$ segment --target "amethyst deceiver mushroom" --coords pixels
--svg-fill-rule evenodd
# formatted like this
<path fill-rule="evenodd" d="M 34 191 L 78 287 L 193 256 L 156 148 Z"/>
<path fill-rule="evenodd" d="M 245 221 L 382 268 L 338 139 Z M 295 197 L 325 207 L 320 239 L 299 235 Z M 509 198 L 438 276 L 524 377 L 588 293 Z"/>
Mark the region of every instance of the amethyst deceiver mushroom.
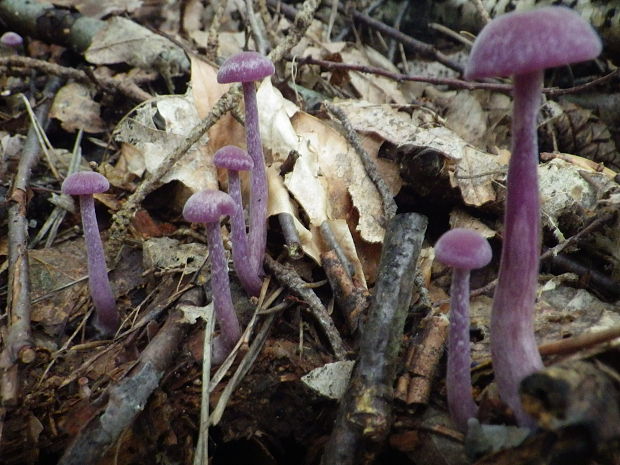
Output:
<path fill-rule="evenodd" d="M 119 328 L 120 320 L 115 300 L 108 277 L 104 251 L 98 227 L 94 204 L 93 194 L 108 191 L 109 183 L 107 179 L 99 173 L 85 171 L 75 173 L 67 177 L 62 184 L 62 193 L 70 195 L 78 196 L 83 227 L 87 256 L 88 273 L 89 279 L 88 283 L 91 297 L 96 311 L 95 326 L 100 332 L 106 335 L 112 334 Z"/>
<path fill-rule="evenodd" d="M 460 430 L 466 431 L 468 419 L 476 416 L 477 407 L 473 399 L 470 370 L 471 366 L 469 325 L 469 292 L 470 270 L 481 268 L 487 265 L 492 257 L 491 248 L 487 240 L 475 231 L 463 228 L 455 228 L 442 235 L 437 242 L 434 249 L 437 260 L 445 265 L 452 267 L 452 279 L 450 291 L 451 301 L 448 343 L 446 385 L 448 405 L 451 418 Z"/>
<path fill-rule="evenodd" d="M 249 214 L 249 233 L 248 240 L 250 255 L 250 263 L 260 276 L 262 273 L 262 264 L 266 247 L 268 192 L 266 170 L 260 134 L 255 82 L 273 74 L 275 70 L 273 63 L 266 57 L 257 52 L 247 51 L 232 56 L 223 63 L 218 72 L 217 79 L 219 83 L 226 83 L 241 82 L 243 90 L 245 107 L 245 124 L 248 152 L 254 163 L 251 179 L 251 196 Z"/>
<path fill-rule="evenodd" d="M 236 146 L 229 145 L 221 148 L 214 154 L 214 163 L 216 167 L 226 169 L 228 173 L 228 192 L 235 202 L 237 206 L 234 214 L 230 216 L 231 221 L 233 253 L 233 260 L 237 274 L 242 285 L 248 294 L 256 296 L 260 293 L 262 282 L 256 270 L 249 262 L 249 256 L 248 243 L 243 212 L 243 206 L 239 171 L 250 171 L 254 164 L 247 152 Z"/>
<path fill-rule="evenodd" d="M 513 75 L 512 155 L 508 166 L 503 246 L 498 281 L 495 292 L 491 320 L 491 349 L 496 381 L 502 398 L 514 412 L 520 425 L 531 425 L 531 420 L 521 408 L 518 391 L 520 381 L 543 366 L 534 335 L 533 322 L 540 249 L 540 211 L 537 173 L 538 155 L 536 124 L 538 109 L 540 104 L 544 69 L 592 59 L 600 54 L 602 46 L 599 38 L 591 26 L 572 10 L 560 7 L 547 7 L 531 11 L 507 13 L 492 20 L 479 34 L 473 46 L 465 72 L 466 79 Z"/>
<path fill-rule="evenodd" d="M 230 351 L 241 336 L 241 330 L 231 297 L 227 263 L 220 231 L 220 220 L 222 216 L 231 216 L 235 214 L 236 204 L 230 195 L 217 190 L 204 190 L 193 194 L 186 202 L 183 209 L 183 216 L 188 222 L 203 223 L 205 226 L 211 263 L 211 283 L 215 315 L 219 325 L 226 352 Z"/>

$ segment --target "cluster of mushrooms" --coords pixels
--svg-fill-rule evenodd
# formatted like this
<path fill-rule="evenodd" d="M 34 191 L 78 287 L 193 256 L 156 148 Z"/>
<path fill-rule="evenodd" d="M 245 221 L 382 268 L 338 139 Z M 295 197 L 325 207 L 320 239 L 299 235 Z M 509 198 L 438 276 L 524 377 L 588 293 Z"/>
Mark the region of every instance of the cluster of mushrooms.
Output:
<path fill-rule="evenodd" d="M 211 262 L 213 299 L 215 313 L 222 333 L 215 347 L 216 358 L 221 358 L 229 352 L 241 336 L 241 329 L 231 298 L 227 263 L 220 231 L 220 221 L 223 216 L 229 216 L 232 230 L 233 263 L 241 284 L 249 295 L 257 297 L 261 288 L 262 265 L 266 244 L 267 222 L 267 180 L 259 128 L 255 82 L 273 74 L 274 66 L 269 59 L 256 52 L 242 52 L 223 62 L 217 77 L 219 83 L 241 82 L 245 103 L 245 119 L 248 152 L 236 146 L 226 146 L 219 149 L 214 156 L 214 166 L 228 170 L 228 193 L 217 190 L 206 190 L 195 193 L 187 201 L 183 209 L 183 216 L 187 221 L 205 224 Z M 108 279 L 104 253 L 95 216 L 93 194 L 108 190 L 109 184 L 106 178 L 98 173 L 85 171 L 69 175 L 62 184 L 62 193 L 78 196 L 79 200 L 88 259 L 89 288 L 95 309 L 95 328 L 104 335 L 113 334 L 121 324 L 113 293 Z M 251 171 L 250 224 L 247 233 L 244 218 L 239 171 Z"/>
<path fill-rule="evenodd" d="M 491 349 L 495 378 L 501 398 L 513 411 L 520 425 L 532 426 L 532 419 L 524 412 L 519 399 L 519 382 L 543 366 L 534 335 L 533 322 L 540 249 L 540 212 L 537 174 L 538 158 L 536 123 L 541 96 L 544 69 L 593 59 L 600 54 L 602 46 L 599 38 L 591 26 L 573 11 L 562 7 L 549 7 L 525 12 L 512 12 L 496 18 L 485 27 L 475 41 L 465 72 L 466 79 L 513 75 L 512 153 L 508 170 L 502 255 L 491 315 Z M 205 224 L 211 260 L 213 300 L 216 316 L 220 326 L 223 355 L 229 352 L 240 337 L 241 329 L 231 299 L 227 266 L 220 230 L 220 217 L 229 215 L 232 232 L 233 261 L 239 280 L 249 295 L 257 296 L 261 287 L 262 265 L 265 250 L 267 217 L 267 181 L 259 129 L 255 82 L 274 73 L 274 67 L 270 60 L 256 52 L 242 52 L 228 59 L 219 70 L 218 83 L 241 82 L 244 90 L 247 152 L 235 146 L 226 146 L 216 152 L 214 160 L 216 166 L 227 169 L 229 174 L 228 194 L 214 189 L 194 193 L 184 206 L 183 215 L 186 221 Z M 492 258 L 492 251 L 487 241 L 475 231 L 459 228 L 447 232 L 436 242 L 435 253 L 439 261 L 453 268 L 447 374 L 446 378 L 449 410 L 454 423 L 465 432 L 469 418 L 476 417 L 477 408 L 472 395 L 469 341 L 469 270 L 486 266 Z M 104 176 L 91 172 L 80 172 L 67 177 L 62 187 L 63 193 L 79 196 L 88 260 L 89 286 L 96 313 L 95 326 L 104 334 L 114 334 L 120 322 L 107 274 L 104 256 L 95 216 L 92 194 L 107 190 L 109 186 Z M 251 171 L 250 225 L 246 234 L 238 171 Z"/>
<path fill-rule="evenodd" d="M 603 45 L 593 28 L 576 13 L 564 7 L 548 7 L 524 12 L 513 12 L 497 17 L 482 30 L 474 43 L 465 72 L 467 80 L 512 75 L 513 89 L 512 145 L 507 178 L 503 241 L 498 278 L 492 306 L 490 335 L 491 351 L 495 379 L 501 399 L 512 409 L 519 424 L 523 426 L 533 426 L 534 422 L 523 409 L 519 397 L 519 385 L 524 378 L 543 367 L 534 334 L 534 313 L 541 241 L 540 209 L 537 170 L 538 164 L 537 115 L 541 101 L 544 69 L 594 59 L 600 54 Z M 438 260 L 454 268 L 451 289 L 451 308 L 448 349 L 447 397 L 451 417 L 459 428 L 466 432 L 468 419 L 476 416 L 477 408 L 472 396 L 470 371 L 471 359 L 469 351 L 469 270 L 485 266 L 491 260 L 491 250 L 486 240 L 472 230 L 454 229 L 443 235 L 436 244 L 435 251 Z"/>

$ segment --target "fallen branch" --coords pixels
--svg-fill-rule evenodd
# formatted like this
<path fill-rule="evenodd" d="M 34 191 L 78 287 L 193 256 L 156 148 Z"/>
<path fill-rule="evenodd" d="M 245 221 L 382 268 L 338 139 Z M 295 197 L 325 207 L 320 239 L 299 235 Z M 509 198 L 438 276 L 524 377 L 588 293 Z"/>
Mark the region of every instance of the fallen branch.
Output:
<path fill-rule="evenodd" d="M 417 262 L 427 225 L 427 218 L 411 212 L 395 216 L 386 229 L 386 234 L 375 291 L 362 332 L 359 355 L 346 393 L 340 403 L 335 424 L 323 454 L 321 465 L 352 465 L 362 463 L 371 463 L 382 447 L 391 427 L 393 389 L 399 352 L 401 345 L 405 320 L 411 301 Z"/>
<path fill-rule="evenodd" d="M 35 123 L 46 129 L 48 122 L 48 115 L 54 95 L 63 82 L 57 78 L 50 78 L 44 90 L 44 99 L 36 113 L 37 122 L 31 124 L 12 186 L 7 198 L 8 208 L 8 224 L 9 252 L 8 256 L 9 264 L 7 312 L 8 316 L 6 336 L 3 338 L 4 346 L 0 355 L 0 368 L 2 372 L 0 383 L 0 396 L 3 406 L 14 406 L 18 403 L 20 385 L 18 363 L 31 363 L 36 358 L 32 345 L 31 326 L 30 279 L 28 257 L 28 220 L 27 215 L 28 191 L 32 169 L 36 166 L 41 150 L 37 135 Z"/>

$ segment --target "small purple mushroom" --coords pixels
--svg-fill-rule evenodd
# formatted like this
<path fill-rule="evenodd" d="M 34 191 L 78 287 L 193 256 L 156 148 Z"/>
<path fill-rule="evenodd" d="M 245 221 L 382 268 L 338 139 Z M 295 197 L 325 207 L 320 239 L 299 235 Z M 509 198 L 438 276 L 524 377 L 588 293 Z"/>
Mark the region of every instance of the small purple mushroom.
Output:
<path fill-rule="evenodd" d="M 468 419 L 476 416 L 477 407 L 473 399 L 470 370 L 471 366 L 469 326 L 469 287 L 470 270 L 484 267 L 489 263 L 492 257 L 492 252 L 487 240 L 475 231 L 462 228 L 457 228 L 447 232 L 440 237 L 435 246 L 435 254 L 438 261 L 453 268 L 450 294 L 451 298 L 450 321 L 448 341 L 447 370 L 446 381 L 448 405 L 451 417 L 454 422 L 460 430 L 466 431 Z"/>
<path fill-rule="evenodd" d="M 106 178 L 99 173 L 85 171 L 75 173 L 67 177 L 62 184 L 62 192 L 65 194 L 78 196 L 83 227 L 85 243 L 87 251 L 89 286 L 91 297 L 96 310 L 95 327 L 105 335 L 113 334 L 118 329 L 120 322 L 119 316 L 115 300 L 108 277 L 103 247 L 99 231 L 95 212 L 93 194 L 108 191 L 109 183 Z"/>
<path fill-rule="evenodd" d="M 245 108 L 245 121 L 248 152 L 253 161 L 250 213 L 249 241 L 250 261 L 251 265 L 259 275 L 263 275 L 262 266 L 266 246 L 268 193 L 265 163 L 260 135 L 255 82 L 273 74 L 275 70 L 273 63 L 266 57 L 257 52 L 248 51 L 239 53 L 227 59 L 220 68 L 217 77 L 219 83 L 241 82 L 244 94 Z"/>
<path fill-rule="evenodd" d="M 214 162 L 216 167 L 228 170 L 228 192 L 238 206 L 231 218 L 233 253 L 233 260 L 237 274 L 242 285 L 248 294 L 258 297 L 262 284 L 256 269 L 251 266 L 249 259 L 248 243 L 244 218 L 239 172 L 252 170 L 253 161 L 245 151 L 235 146 L 229 145 L 221 148 L 215 153 Z"/>
<path fill-rule="evenodd" d="M 220 231 L 220 218 L 225 215 L 233 216 L 237 207 L 233 199 L 226 193 L 215 190 L 205 190 L 193 194 L 186 202 L 183 209 L 183 216 L 188 222 L 204 223 L 206 231 L 211 262 L 211 279 L 214 308 L 215 314 L 220 326 L 221 334 L 226 353 L 230 352 L 241 335 L 241 328 L 233 304 L 230 291 L 230 285 L 225 254 Z"/>
<path fill-rule="evenodd" d="M 495 291 L 491 320 L 491 350 L 496 379 L 501 397 L 514 412 L 520 425 L 532 425 L 531 420 L 522 409 L 518 393 L 519 382 L 526 376 L 538 370 L 543 366 L 534 335 L 533 322 L 540 249 L 540 214 L 537 172 L 538 158 L 536 119 L 540 103 L 544 69 L 592 59 L 600 54 L 602 46 L 599 38 L 591 26 L 572 10 L 560 7 L 547 7 L 531 11 L 509 13 L 495 18 L 479 34 L 473 46 L 465 73 L 466 79 L 477 79 L 495 76 L 513 75 L 512 155 L 508 166 L 503 246 L 498 281 Z"/>
<path fill-rule="evenodd" d="M 0 36 L 0 44 L 10 48 L 17 49 L 23 45 L 23 40 L 22 36 L 12 31 L 7 31 Z"/>

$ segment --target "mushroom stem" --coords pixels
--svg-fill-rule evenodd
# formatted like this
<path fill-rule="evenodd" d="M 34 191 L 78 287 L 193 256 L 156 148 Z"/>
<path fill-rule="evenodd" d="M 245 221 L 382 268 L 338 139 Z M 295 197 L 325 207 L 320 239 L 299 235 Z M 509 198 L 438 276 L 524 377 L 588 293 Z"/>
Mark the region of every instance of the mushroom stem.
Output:
<path fill-rule="evenodd" d="M 469 327 L 469 293 L 470 271 L 462 268 L 453 268 L 450 294 L 451 298 L 451 305 L 449 323 L 448 350 L 446 382 L 448 406 L 451 417 L 461 431 L 466 431 L 468 419 L 477 416 L 477 407 L 473 399 L 470 369 L 471 365 Z"/>
<path fill-rule="evenodd" d="M 93 195 L 79 195 L 80 210 L 82 219 L 85 243 L 87 251 L 87 261 L 89 280 L 88 284 L 92 300 L 96 310 L 95 326 L 104 334 L 113 334 L 118 328 L 120 322 L 115 300 L 108 277 L 104 252 L 97 223 Z"/>
<path fill-rule="evenodd" d="M 248 241 L 243 212 L 243 206 L 239 173 L 233 170 L 228 170 L 228 190 L 229 194 L 233 199 L 237 207 L 230 218 L 232 233 L 232 237 L 233 249 L 232 247 L 233 260 L 238 278 L 244 288 L 250 295 L 255 296 L 259 295 L 262 284 L 261 280 L 256 272 L 256 268 L 248 263 L 249 258 Z"/>
<path fill-rule="evenodd" d="M 543 71 L 535 71 L 528 73 L 515 75 L 513 91 L 512 152 L 508 168 L 504 234 L 498 281 L 494 296 L 491 320 L 491 348 L 496 379 L 502 398 L 514 412 L 520 424 L 531 424 L 532 420 L 522 409 L 518 391 L 522 379 L 543 367 L 534 335 L 533 323 L 540 250 L 540 224 L 538 179 L 537 175 L 538 157 L 536 118 L 541 97 Z"/>
<path fill-rule="evenodd" d="M 226 259 L 220 232 L 220 226 L 219 222 L 206 222 L 205 226 L 211 260 L 211 284 L 215 313 L 220 326 L 221 334 L 228 353 L 240 338 L 241 334 L 241 330 L 239 322 L 237 318 L 230 293 L 230 285 Z"/>
<path fill-rule="evenodd" d="M 247 145 L 248 153 L 252 158 L 254 165 L 251 177 L 252 188 L 251 193 L 249 236 L 248 240 L 250 255 L 250 263 L 260 277 L 263 273 L 263 260 L 266 246 L 267 224 L 267 203 L 268 195 L 265 163 L 260 134 L 256 91 L 254 81 L 242 83 L 245 107 L 245 118 Z"/>

